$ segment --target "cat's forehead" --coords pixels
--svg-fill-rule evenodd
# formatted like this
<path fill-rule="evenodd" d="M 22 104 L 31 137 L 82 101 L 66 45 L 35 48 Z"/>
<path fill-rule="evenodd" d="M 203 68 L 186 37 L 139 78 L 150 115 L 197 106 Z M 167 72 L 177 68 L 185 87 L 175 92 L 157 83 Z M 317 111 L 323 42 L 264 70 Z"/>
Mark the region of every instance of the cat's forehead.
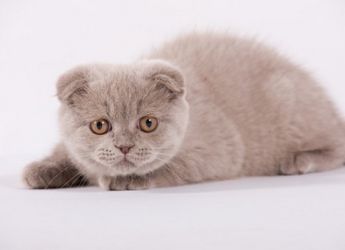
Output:
<path fill-rule="evenodd" d="M 136 113 L 137 107 L 143 90 L 138 78 L 134 74 L 130 74 L 125 72 L 114 72 L 113 74 L 109 74 L 95 79 L 90 84 L 90 102 L 87 102 L 92 106 L 96 106 L 98 112 L 102 111 L 102 112 L 106 111 L 108 116 L 112 116 L 114 118 L 120 119 L 120 118 L 124 119 Z"/>
<path fill-rule="evenodd" d="M 94 78 L 90 85 L 90 91 L 88 94 L 86 102 L 82 104 L 82 108 L 89 119 L 93 118 L 94 119 L 98 117 L 106 117 L 115 120 L 124 121 L 128 121 L 140 115 L 160 113 L 164 110 L 165 106 L 164 100 L 159 100 L 161 99 L 150 92 L 150 85 L 133 72 L 123 71 L 118 71 L 113 73 Z"/>
<path fill-rule="evenodd" d="M 98 77 L 94 77 L 89 83 L 89 88 L 90 94 L 92 94 L 96 101 L 101 101 L 108 100 L 119 101 L 123 99 L 129 98 L 133 98 L 139 90 L 138 78 L 133 76 L 135 75 L 126 74 L 122 72 L 115 72 L 113 73 L 109 73 L 106 75 L 102 75 Z"/>

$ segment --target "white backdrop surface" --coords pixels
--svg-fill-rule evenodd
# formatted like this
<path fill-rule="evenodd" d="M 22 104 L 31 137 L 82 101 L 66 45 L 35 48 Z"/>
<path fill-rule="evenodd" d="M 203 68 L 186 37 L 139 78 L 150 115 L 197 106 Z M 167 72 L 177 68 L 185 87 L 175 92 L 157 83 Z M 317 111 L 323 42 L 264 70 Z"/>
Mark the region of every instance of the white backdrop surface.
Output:
<path fill-rule="evenodd" d="M 55 96 L 55 82 L 58 76 L 67 69 L 77 64 L 92 62 L 126 63 L 133 61 L 151 48 L 180 33 L 196 30 L 228 31 L 243 36 L 255 37 L 266 42 L 314 73 L 332 97 L 341 112 L 345 115 L 345 2 L 341 0 L 239 1 L 177 1 L 80 1 L 76 0 L 44 1 L 20 1 L 1 0 L 0 5 L 0 249 L 139 249 L 259 249 L 345 249 L 345 171 L 341 169 L 330 172 L 305 176 L 287 177 L 254 178 L 174 188 L 135 192 L 104 192 L 97 188 L 33 191 L 23 189 L 20 183 L 19 174 L 24 165 L 48 153 L 59 138 L 56 121 L 58 102 Z"/>

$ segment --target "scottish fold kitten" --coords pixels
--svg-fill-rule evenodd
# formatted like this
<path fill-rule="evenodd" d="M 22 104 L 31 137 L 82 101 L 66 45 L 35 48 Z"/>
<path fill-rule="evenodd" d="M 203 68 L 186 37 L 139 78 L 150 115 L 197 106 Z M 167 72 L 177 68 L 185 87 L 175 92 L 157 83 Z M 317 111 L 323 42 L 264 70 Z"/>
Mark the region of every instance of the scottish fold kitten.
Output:
<path fill-rule="evenodd" d="M 135 63 L 128 65 L 83 65 L 70 70 L 59 78 L 57 84 L 57 95 L 61 103 L 59 117 L 61 133 L 61 142 L 49 156 L 28 166 L 23 175 L 26 184 L 32 188 L 54 188 L 76 186 L 86 184 L 97 184 L 107 190 L 141 189 L 170 186 L 255 175 L 302 174 L 340 167 L 345 161 L 345 125 L 327 95 L 309 74 L 268 48 L 254 41 L 239 39 L 224 34 L 204 33 L 193 33 L 179 38 L 166 44 Z"/>

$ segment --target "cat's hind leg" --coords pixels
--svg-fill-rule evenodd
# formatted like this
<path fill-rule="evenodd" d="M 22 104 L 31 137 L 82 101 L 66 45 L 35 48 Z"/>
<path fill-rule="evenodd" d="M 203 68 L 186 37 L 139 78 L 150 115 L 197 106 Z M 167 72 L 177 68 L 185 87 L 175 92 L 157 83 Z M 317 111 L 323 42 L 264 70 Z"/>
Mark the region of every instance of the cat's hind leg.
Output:
<path fill-rule="evenodd" d="M 281 164 L 280 169 L 281 174 L 289 175 L 300 174 L 305 174 L 307 173 L 324 171 L 334 169 L 340 167 L 344 164 L 345 160 L 345 151 L 343 146 L 337 146 L 332 147 L 328 147 L 322 148 L 291 153 L 289 157 Z"/>
<path fill-rule="evenodd" d="M 59 145 L 50 156 L 40 161 L 33 162 L 26 167 L 23 174 L 23 179 L 25 183 L 28 187 L 36 189 L 59 188 L 69 187 L 76 186 L 82 186 L 87 184 L 87 179 L 79 171 L 68 158 L 63 149 L 61 145 Z"/>

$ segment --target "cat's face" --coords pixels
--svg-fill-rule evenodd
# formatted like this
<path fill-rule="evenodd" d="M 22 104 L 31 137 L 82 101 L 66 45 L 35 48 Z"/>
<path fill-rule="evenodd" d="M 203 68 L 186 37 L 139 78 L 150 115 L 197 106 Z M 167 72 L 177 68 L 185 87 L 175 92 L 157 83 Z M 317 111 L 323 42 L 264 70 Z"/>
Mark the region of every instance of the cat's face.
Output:
<path fill-rule="evenodd" d="M 129 66 L 92 65 L 79 67 L 68 72 L 58 80 L 58 96 L 62 103 L 60 114 L 60 126 L 64 142 L 72 157 L 79 161 L 86 171 L 96 175 L 112 175 L 145 174 L 162 166 L 176 154 L 183 139 L 188 121 L 188 107 L 185 97 L 183 78 L 180 72 L 169 64 L 158 61 L 147 61 Z"/>

